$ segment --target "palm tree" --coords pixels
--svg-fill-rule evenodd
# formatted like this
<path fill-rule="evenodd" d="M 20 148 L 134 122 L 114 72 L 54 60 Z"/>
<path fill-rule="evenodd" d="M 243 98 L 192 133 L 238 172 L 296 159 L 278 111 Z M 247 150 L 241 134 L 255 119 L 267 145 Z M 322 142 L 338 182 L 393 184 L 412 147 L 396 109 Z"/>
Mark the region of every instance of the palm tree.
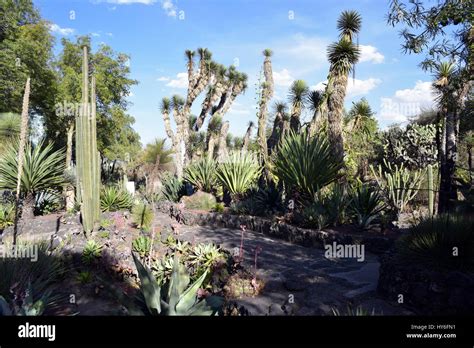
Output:
<path fill-rule="evenodd" d="M 242 150 L 247 152 L 250 141 L 252 133 L 252 131 L 255 126 L 254 122 L 252 121 L 251 120 L 248 124 L 248 126 L 245 134 L 243 139 Z"/>
<path fill-rule="evenodd" d="M 319 122 L 321 122 L 321 118 L 324 96 L 324 92 L 317 90 L 313 90 L 308 94 L 307 98 L 306 103 L 310 111 L 314 113 L 310 123 L 309 127 L 309 131 L 310 137 L 314 135 L 318 127 Z"/>
<path fill-rule="evenodd" d="M 290 127 L 293 131 L 298 132 L 300 128 L 300 118 L 304 105 L 306 99 L 309 92 L 309 89 L 305 81 L 301 80 L 295 80 L 290 88 L 289 97 L 292 108 L 291 111 L 290 123 Z"/>
<path fill-rule="evenodd" d="M 346 11 L 348 10 L 342 12 L 337 22 L 337 27 L 340 33 L 340 38 L 353 42 L 354 36 L 358 34 L 361 28 L 362 19 L 359 13 L 355 11 Z"/>
<path fill-rule="evenodd" d="M 328 100 L 328 134 L 330 142 L 336 158 L 342 160 L 344 155 L 343 144 L 342 127 L 344 103 L 347 88 L 348 76 L 354 65 L 359 59 L 360 52 L 357 46 L 343 37 L 339 42 L 331 44 L 328 49 L 328 59 L 331 65 L 330 69 L 330 73 L 332 85 Z"/>
<path fill-rule="evenodd" d="M 268 149 L 270 155 L 279 142 L 282 132 L 283 134 L 284 123 L 284 119 L 287 109 L 287 105 L 282 102 L 277 102 L 274 104 L 275 116 L 272 131 L 267 143 Z"/>

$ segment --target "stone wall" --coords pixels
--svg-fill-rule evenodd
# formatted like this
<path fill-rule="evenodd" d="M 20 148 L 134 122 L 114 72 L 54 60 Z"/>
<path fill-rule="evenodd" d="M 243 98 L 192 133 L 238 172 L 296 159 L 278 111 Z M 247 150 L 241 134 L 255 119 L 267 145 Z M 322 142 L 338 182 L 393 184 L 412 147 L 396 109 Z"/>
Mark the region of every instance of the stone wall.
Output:
<path fill-rule="evenodd" d="M 279 221 L 255 216 L 241 215 L 235 215 L 227 213 L 221 213 L 198 211 L 183 209 L 177 204 L 166 202 L 161 202 L 157 204 L 157 209 L 162 212 L 168 214 L 179 222 L 188 225 L 196 225 L 239 229 L 241 225 L 245 225 L 247 229 L 273 237 L 285 240 L 292 243 L 308 247 L 322 247 L 325 243 L 352 244 L 364 244 L 366 251 L 378 254 L 387 251 L 393 244 L 393 239 L 380 236 L 368 236 L 343 233 L 334 230 L 328 229 L 320 231 L 302 228 Z"/>
<path fill-rule="evenodd" d="M 399 294 L 403 295 L 404 305 L 413 308 L 418 314 L 431 315 L 472 315 L 474 312 L 474 274 L 469 274 L 457 271 L 447 272 L 434 271 L 420 265 L 408 265 L 398 262 L 395 254 L 391 253 L 384 255 L 381 259 L 380 273 L 377 291 L 387 299 L 396 302 L 399 298 Z"/>

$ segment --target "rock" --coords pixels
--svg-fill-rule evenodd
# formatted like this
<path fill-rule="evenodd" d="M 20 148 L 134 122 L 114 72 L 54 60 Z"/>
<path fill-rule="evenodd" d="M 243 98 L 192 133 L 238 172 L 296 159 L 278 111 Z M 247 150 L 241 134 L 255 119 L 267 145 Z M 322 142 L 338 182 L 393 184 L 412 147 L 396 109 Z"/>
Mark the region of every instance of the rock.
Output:
<path fill-rule="evenodd" d="M 193 195 L 189 196 L 183 196 L 180 201 L 180 203 L 183 203 L 185 207 L 189 209 L 204 210 L 210 210 L 214 208 L 216 204 L 216 198 L 212 194 L 200 191 L 196 191 Z"/>

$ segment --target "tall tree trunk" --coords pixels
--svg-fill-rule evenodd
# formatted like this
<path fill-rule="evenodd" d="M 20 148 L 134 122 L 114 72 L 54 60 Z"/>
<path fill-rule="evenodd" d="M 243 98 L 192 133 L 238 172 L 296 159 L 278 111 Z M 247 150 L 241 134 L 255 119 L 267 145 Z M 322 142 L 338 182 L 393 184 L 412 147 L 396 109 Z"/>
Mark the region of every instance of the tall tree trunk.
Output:
<path fill-rule="evenodd" d="M 229 128 L 229 121 L 227 121 L 223 123 L 223 124 L 220 131 L 218 148 L 218 152 L 217 156 L 219 162 L 226 158 L 228 153 L 227 144 L 227 136 Z"/>
<path fill-rule="evenodd" d="M 281 134 L 283 130 L 283 123 L 284 123 L 282 115 L 278 112 L 275 117 L 274 123 L 273 125 L 272 132 L 267 142 L 268 152 L 270 156 L 276 147 L 278 144 L 280 137 Z"/>
<path fill-rule="evenodd" d="M 252 132 L 253 125 L 249 125 L 243 139 L 242 150 L 243 152 L 247 151 L 250 143 L 250 140 Z"/>
<path fill-rule="evenodd" d="M 439 214 L 449 212 L 452 207 L 452 201 L 457 198 L 457 194 L 454 183 L 454 176 L 457 157 L 456 130 L 456 113 L 449 109 L 446 116 L 445 137 L 445 160 L 440 169 L 441 173 L 439 199 L 438 212 Z"/>
<path fill-rule="evenodd" d="M 299 107 L 295 107 L 297 108 L 293 108 L 290 118 L 290 129 L 295 132 L 299 132 L 301 124 L 300 125 L 300 120 L 301 108 Z"/>
<path fill-rule="evenodd" d="M 210 134 L 208 142 L 208 149 L 207 147 L 208 154 L 207 154 L 209 158 L 214 158 L 214 152 L 217 139 L 217 137 L 214 133 Z"/>
<path fill-rule="evenodd" d="M 328 100 L 328 134 L 333 153 L 337 161 L 343 161 L 344 156 L 343 135 L 343 124 L 342 120 L 343 116 L 344 101 L 346 93 L 347 84 L 348 78 L 347 74 L 340 74 L 334 77 L 334 82 L 332 92 Z"/>
<path fill-rule="evenodd" d="M 290 122 L 287 120 L 283 120 L 282 129 L 280 136 L 279 143 L 283 142 L 284 140 L 284 139 L 289 132 L 290 130 Z"/>

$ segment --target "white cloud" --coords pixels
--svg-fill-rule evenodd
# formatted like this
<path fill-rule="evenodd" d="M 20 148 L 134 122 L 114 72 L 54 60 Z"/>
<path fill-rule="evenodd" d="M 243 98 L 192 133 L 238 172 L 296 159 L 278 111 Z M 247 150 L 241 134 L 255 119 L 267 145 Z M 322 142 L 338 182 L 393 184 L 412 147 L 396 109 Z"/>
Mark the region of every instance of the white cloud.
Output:
<path fill-rule="evenodd" d="M 176 88 L 187 88 L 188 84 L 188 75 L 186 72 L 182 72 L 177 74 L 177 78 L 175 79 L 170 80 L 166 85 L 166 86 Z"/>
<path fill-rule="evenodd" d="M 161 0 L 162 8 L 165 11 L 166 15 L 172 17 L 176 17 L 177 13 L 177 7 L 173 2 L 173 0 Z"/>
<path fill-rule="evenodd" d="M 109 32 L 107 32 L 106 35 L 110 37 L 113 37 L 113 34 Z"/>
<path fill-rule="evenodd" d="M 242 109 L 238 108 L 234 105 L 228 110 L 229 114 L 240 115 L 248 115 L 250 114 L 250 110 L 246 109 Z"/>
<path fill-rule="evenodd" d="M 73 34 L 75 30 L 71 28 L 61 28 L 59 25 L 52 23 L 50 25 L 49 23 L 49 28 L 52 32 L 57 33 L 61 35 L 66 36 Z"/>
<path fill-rule="evenodd" d="M 371 62 L 377 64 L 382 63 L 384 60 L 384 55 L 380 53 L 376 47 L 368 45 L 359 45 L 361 55 L 360 56 L 359 62 Z"/>
<path fill-rule="evenodd" d="M 380 79 L 374 78 L 369 78 L 365 80 L 355 79 L 349 78 L 347 88 L 347 96 L 350 97 L 367 94 L 376 87 L 382 82 Z M 324 90 L 327 84 L 327 80 L 318 83 L 317 85 L 310 86 L 311 89 L 318 90 Z"/>
<path fill-rule="evenodd" d="M 299 74 L 303 74 L 311 71 L 325 68 L 328 64 L 326 58 L 326 48 L 329 43 L 327 40 L 317 37 L 311 37 L 300 34 L 296 34 L 288 38 L 273 45 L 275 54 L 274 55 L 274 60 L 281 59 L 286 62 L 290 62 L 299 69 Z"/>
<path fill-rule="evenodd" d="M 378 119 L 387 123 L 395 123 L 407 121 L 408 117 L 416 115 L 423 109 L 432 107 L 434 103 L 434 96 L 432 92 L 432 86 L 431 82 L 416 81 L 414 88 L 412 88 L 397 90 L 393 96 L 380 98 L 381 105 Z"/>
<path fill-rule="evenodd" d="M 280 71 L 273 71 L 273 77 L 275 86 L 287 87 L 291 85 L 291 83 L 295 80 L 287 69 L 283 69 Z"/>
<path fill-rule="evenodd" d="M 353 96 L 364 95 L 366 94 L 379 85 L 382 81 L 379 79 L 375 78 L 371 78 L 364 80 L 355 79 L 349 78 L 347 89 L 347 92 L 348 96 Z"/>
<path fill-rule="evenodd" d="M 94 37 L 100 37 L 100 34 L 95 32 L 94 31 L 91 35 Z"/>
<path fill-rule="evenodd" d="M 163 76 L 158 78 L 157 77 L 157 81 L 163 82 L 164 81 L 168 81 L 171 79 L 168 77 Z"/>

